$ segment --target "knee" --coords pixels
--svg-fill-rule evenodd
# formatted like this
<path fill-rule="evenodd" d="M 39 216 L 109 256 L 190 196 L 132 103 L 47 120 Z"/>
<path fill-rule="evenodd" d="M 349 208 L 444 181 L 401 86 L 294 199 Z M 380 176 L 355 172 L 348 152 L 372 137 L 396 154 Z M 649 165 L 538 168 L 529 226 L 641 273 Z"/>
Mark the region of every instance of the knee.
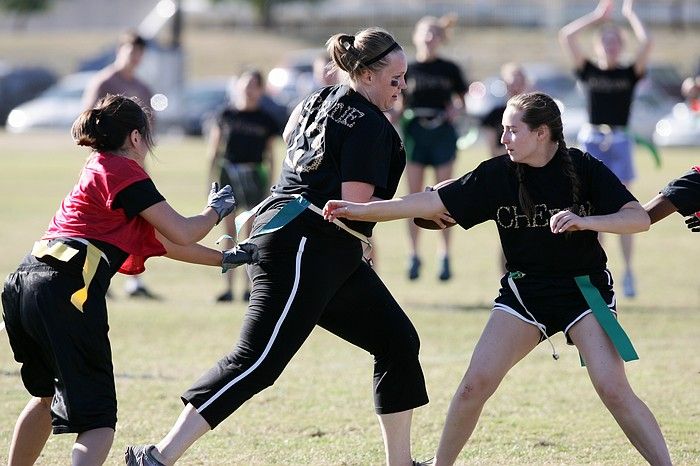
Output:
<path fill-rule="evenodd" d="M 483 404 L 494 392 L 498 384 L 496 380 L 485 371 L 480 373 L 468 373 L 460 383 L 458 388 L 454 396 L 454 401 L 459 404 L 467 404 L 479 403 Z"/>
<path fill-rule="evenodd" d="M 600 398 L 608 409 L 613 410 L 624 407 L 629 399 L 634 396 L 631 389 L 627 383 L 612 380 L 614 381 L 603 381 L 595 384 L 595 388 Z"/>
<path fill-rule="evenodd" d="M 415 329 L 411 329 L 411 330 L 396 336 L 385 343 L 382 350 L 375 355 L 378 360 L 417 360 L 420 349 L 420 339 Z"/>

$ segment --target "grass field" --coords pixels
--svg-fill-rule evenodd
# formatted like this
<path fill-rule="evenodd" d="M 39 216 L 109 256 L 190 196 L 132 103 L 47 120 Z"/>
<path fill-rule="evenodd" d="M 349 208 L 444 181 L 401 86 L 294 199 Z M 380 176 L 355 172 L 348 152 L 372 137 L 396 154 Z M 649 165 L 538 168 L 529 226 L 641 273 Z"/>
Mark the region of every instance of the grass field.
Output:
<path fill-rule="evenodd" d="M 371 357 L 319 329 L 308 341 L 275 385 L 256 397 L 186 453 L 182 465 L 277 464 L 366 465 L 383 462 L 381 439 L 371 401 Z M 145 280 L 164 299 L 152 302 L 128 300 L 123 294 L 121 277 L 115 278 L 114 297 L 109 303 L 112 341 L 120 411 L 117 436 L 107 464 L 119 464 L 125 444 L 156 440 L 165 433 L 181 409 L 179 394 L 235 343 L 244 310 L 239 300 L 232 305 L 215 305 L 212 300 L 223 284 L 218 270 L 152 258 Z M 632 385 L 656 414 L 676 464 L 700 464 L 700 406 L 698 395 L 700 364 L 694 353 L 700 340 L 700 285 L 696 272 L 700 259 L 699 236 L 687 232 L 680 216 L 673 216 L 636 238 L 639 297 L 619 300 L 620 318 L 640 353 L 641 360 L 627 365 Z M 485 408 L 480 423 L 459 460 L 466 464 L 639 464 L 644 463 L 597 398 L 575 353 L 559 334 L 553 339 L 563 358 L 554 363 L 546 345 L 541 345 L 512 371 Z M 415 412 L 413 434 L 414 455 L 421 459 L 434 455 L 447 407 L 487 317 L 498 286 L 496 229 L 489 223 L 468 231 L 454 230 L 454 280 L 445 284 L 436 280 L 435 233 L 424 234 L 424 275 L 415 283 L 404 279 L 407 245 L 404 222 L 389 222 L 376 228 L 380 274 L 416 325 L 422 340 L 421 357 L 432 402 Z M 0 218 L 4 219 L 0 256 L 0 275 L 9 274 L 43 231 L 58 204 L 74 182 L 86 153 L 72 145 L 68 134 L 11 135 L 0 133 Z M 199 212 L 206 201 L 206 166 L 204 142 L 196 139 L 163 139 L 149 168 L 158 186 L 171 203 L 183 213 Z M 0 464 L 6 457 L 15 418 L 28 399 L 3 332 L 0 336 Z M 640 151 L 636 156 L 640 175 L 633 192 L 644 202 L 668 181 L 697 162 L 697 150 L 664 150 L 664 167 L 655 170 L 649 156 Z M 51 436 L 38 465 L 67 465 L 72 435 Z M 485 147 L 475 146 L 458 157 L 458 172 L 466 172 L 485 156 Z M 620 251 L 615 237 L 607 239 L 612 274 L 620 274 Z M 220 231 L 214 232 L 203 241 L 211 246 Z"/>

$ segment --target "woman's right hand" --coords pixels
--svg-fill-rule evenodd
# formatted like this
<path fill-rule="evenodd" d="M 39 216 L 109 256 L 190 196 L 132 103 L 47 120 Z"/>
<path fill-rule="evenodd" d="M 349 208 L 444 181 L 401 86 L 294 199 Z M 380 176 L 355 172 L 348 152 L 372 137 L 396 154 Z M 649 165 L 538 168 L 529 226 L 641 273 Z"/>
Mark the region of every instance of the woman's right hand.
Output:
<path fill-rule="evenodd" d="M 357 220 L 361 217 L 364 206 L 363 204 L 340 200 L 330 200 L 325 204 L 323 211 L 323 218 L 332 223 L 337 218 L 346 218 L 352 220 Z"/>

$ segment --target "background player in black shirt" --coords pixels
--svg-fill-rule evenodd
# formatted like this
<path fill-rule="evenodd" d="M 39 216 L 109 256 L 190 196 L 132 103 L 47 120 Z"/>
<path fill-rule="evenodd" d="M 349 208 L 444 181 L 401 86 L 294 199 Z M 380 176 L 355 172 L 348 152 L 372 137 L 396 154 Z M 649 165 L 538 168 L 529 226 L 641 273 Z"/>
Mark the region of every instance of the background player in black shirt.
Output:
<path fill-rule="evenodd" d="M 232 185 L 239 208 L 251 209 L 268 196 L 273 167 L 272 148 L 275 136 L 281 136 L 282 131 L 272 115 L 265 111 L 260 105 L 264 90 L 263 75 L 257 70 L 249 70 L 242 73 L 236 80 L 229 105 L 218 113 L 210 134 L 211 177 L 219 181 L 221 186 Z M 230 270 L 223 276 L 227 287 L 215 300 L 219 302 L 233 301 L 233 280 L 234 270 Z M 235 218 L 233 214 L 224 219 L 224 227 L 227 235 L 236 238 Z M 249 300 L 249 285 L 246 278 L 243 300 Z M 250 224 L 246 222 L 242 234 L 247 237 L 250 232 Z"/>
<path fill-rule="evenodd" d="M 250 243 L 258 248 L 259 261 L 247 267 L 252 281 L 251 297 L 238 344 L 181 396 L 187 405 L 168 435 L 155 446 L 127 447 L 127 465 L 172 464 L 200 437 L 219 424 L 251 397 L 273 384 L 314 328 L 318 325 L 374 355 L 374 393 L 375 407 L 385 444 L 386 462 L 390 465 L 411 466 L 410 433 L 412 410 L 428 402 L 423 373 L 418 359 L 419 341 L 415 328 L 379 278 L 363 259 L 363 246 L 357 236 L 370 236 L 375 223 L 348 221 L 341 226 L 325 222 L 319 211 L 328 200 L 338 198 L 362 202 L 374 199 L 391 199 L 395 193 L 405 164 L 405 155 L 400 137 L 382 112 L 393 107 L 404 87 L 407 61 L 403 50 L 386 31 L 372 27 L 354 35 L 336 34 L 326 44 L 335 66 L 348 75 L 350 84 L 325 87 L 309 95 L 293 112 L 283 134 L 288 148 L 279 179 L 255 220 Z"/>
<path fill-rule="evenodd" d="M 410 193 L 423 191 L 425 167 L 432 167 L 435 172 L 436 183 L 451 178 L 453 165 L 456 154 L 457 133 L 454 122 L 459 113 L 464 110 L 464 95 L 467 89 L 467 85 L 460 69 L 455 63 L 439 56 L 439 48 L 447 39 L 447 33 L 457 20 L 453 15 L 440 18 L 429 16 L 418 21 L 413 34 L 413 42 L 416 48 L 416 61 L 409 64 L 407 75 L 407 87 L 403 104 L 405 109 L 402 120 L 402 129 L 408 158 L 407 175 Z M 421 263 L 418 248 L 419 229 L 409 221 L 410 251 L 408 277 L 413 280 L 419 277 Z M 443 231 L 439 255 L 440 260 L 439 279 L 444 281 L 451 277 L 449 258 L 449 231 Z"/>
<path fill-rule="evenodd" d="M 559 109 L 552 98 L 542 93 L 529 93 L 509 99 L 502 121 L 504 128 L 502 139 L 508 154 L 484 161 L 473 171 L 435 191 L 422 192 L 399 199 L 361 204 L 331 200 L 323 212 L 328 219 L 340 217 L 371 221 L 389 220 L 415 216 L 433 220 L 442 226 L 455 222 L 466 229 L 488 220 L 496 221 L 509 272 L 503 278 L 494 309 L 474 351 L 468 368 L 452 400 L 435 460 L 436 466 L 453 464 L 475 427 L 484 405 L 510 369 L 544 339 L 561 330 L 579 350 L 595 389 L 630 441 L 650 464 L 671 465 L 664 438 L 652 413 L 633 391 L 626 378 L 620 341 L 608 336 L 614 324 L 615 298 L 604 252 L 597 240 L 597 232 L 634 233 L 649 229 L 649 219 L 642 207 L 611 172 L 596 158 L 565 146 Z M 585 282 L 599 299 L 598 306 L 590 303 L 579 281 Z"/>
<path fill-rule="evenodd" d="M 614 5 L 612 0 L 601 0 L 594 11 L 575 20 L 563 27 L 560 32 L 560 42 L 565 51 L 571 56 L 577 76 L 584 84 L 588 99 L 589 125 L 583 127 L 579 135 L 579 140 L 584 150 L 603 161 L 628 188 L 635 177 L 632 155 L 634 141 L 627 128 L 635 86 L 645 73 L 652 47 L 652 40 L 644 25 L 633 10 L 633 0 L 623 0 L 622 13 L 628 20 L 639 43 L 639 48 L 631 65 L 621 64 L 624 43 L 621 30 L 612 24 L 606 24 L 598 33 L 595 45 L 597 60 L 592 60 L 586 57 L 579 44 L 578 37 L 583 30 L 609 19 Z M 630 298 L 636 295 L 635 281 L 632 270 L 632 236 L 620 235 L 625 267 L 623 287 L 624 294 Z"/>

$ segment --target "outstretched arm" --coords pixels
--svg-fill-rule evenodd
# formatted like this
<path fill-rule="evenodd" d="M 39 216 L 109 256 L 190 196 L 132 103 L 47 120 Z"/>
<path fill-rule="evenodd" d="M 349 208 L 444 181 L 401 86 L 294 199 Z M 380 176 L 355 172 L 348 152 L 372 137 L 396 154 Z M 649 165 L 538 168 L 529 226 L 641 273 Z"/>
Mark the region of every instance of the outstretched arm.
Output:
<path fill-rule="evenodd" d="M 594 231 L 621 234 L 630 234 L 649 230 L 650 222 L 649 216 L 642 206 L 636 201 L 631 201 L 622 206 L 616 213 L 605 215 L 597 215 L 585 217 L 581 217 L 567 210 L 558 212 L 550 218 L 550 227 L 552 232 L 556 234 L 563 233 L 569 231 L 590 230 Z"/>
<path fill-rule="evenodd" d="M 677 211 L 677 209 L 665 195 L 659 194 L 643 206 L 649 216 L 651 224 L 653 224 Z"/>
<path fill-rule="evenodd" d="M 622 13 L 628 20 L 637 40 L 641 44 L 634 62 L 635 73 L 639 76 L 642 76 L 645 72 L 650 55 L 653 43 L 651 36 L 633 9 L 634 0 L 625 0 L 622 9 Z"/>
<path fill-rule="evenodd" d="M 570 55 L 576 69 L 581 69 L 586 58 L 581 49 L 579 42 L 579 33 L 588 27 L 606 20 L 610 15 L 613 5 L 612 0 L 601 0 L 594 11 L 574 20 L 563 27 L 559 33 L 559 39 L 561 47 Z"/>
<path fill-rule="evenodd" d="M 346 218 L 351 220 L 372 221 L 385 221 L 405 218 L 418 217 L 432 219 L 443 225 L 454 222 L 447 212 L 436 190 L 412 194 L 396 199 L 359 203 L 335 200 L 328 201 L 324 209 L 324 217 L 331 222 L 336 218 Z"/>

